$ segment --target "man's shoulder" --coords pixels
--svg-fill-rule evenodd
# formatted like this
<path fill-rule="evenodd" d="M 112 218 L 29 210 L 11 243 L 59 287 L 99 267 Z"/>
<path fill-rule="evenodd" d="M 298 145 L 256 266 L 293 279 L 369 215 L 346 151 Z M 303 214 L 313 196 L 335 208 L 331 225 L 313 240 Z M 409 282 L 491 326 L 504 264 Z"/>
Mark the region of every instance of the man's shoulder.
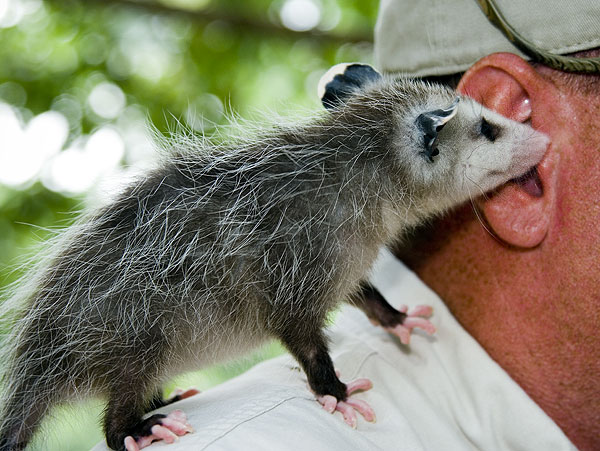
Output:
<path fill-rule="evenodd" d="M 357 430 L 353 429 L 344 422 L 340 413 L 328 414 L 315 399 L 307 385 L 305 376 L 291 357 L 283 356 L 260 364 L 241 376 L 196 396 L 179 402 L 176 407 L 185 411 L 196 432 L 179 438 L 178 442 L 169 446 L 169 451 L 193 450 L 247 450 L 276 451 L 361 450 L 414 450 L 425 449 L 412 421 L 421 416 L 412 414 L 410 404 L 404 407 L 402 402 L 389 393 L 389 388 L 401 382 L 391 375 L 384 377 L 382 373 L 390 373 L 390 367 L 370 345 L 354 345 L 334 353 L 334 360 L 343 380 L 350 380 L 365 374 L 373 380 L 376 388 L 354 395 L 373 406 L 378 416 L 376 423 L 369 423 L 359 416 Z M 174 409 L 173 405 L 160 410 L 167 412 Z M 422 404 L 416 403 L 419 409 L 423 408 Z"/>
<path fill-rule="evenodd" d="M 372 280 L 392 305 L 426 303 L 434 306 L 437 334 L 431 337 L 416 330 L 409 346 L 401 344 L 397 338 L 371 325 L 362 312 L 349 307 L 343 310 L 331 331 L 332 357 L 343 382 L 366 376 L 373 382 L 373 389 L 352 396 L 366 401 L 375 411 L 378 421 L 370 423 L 359 417 L 356 431 L 345 424 L 339 412 L 330 414 L 323 410 L 308 388 L 305 375 L 291 357 L 286 355 L 260 364 L 239 377 L 198 395 L 162 409 L 167 412 L 179 407 L 185 412 L 196 432 L 182 437 L 166 449 L 171 451 L 194 450 L 328 451 L 337 450 L 456 450 L 476 449 L 497 450 L 573 450 L 572 445 L 556 425 L 460 326 L 437 296 L 397 262 L 389 259 Z M 107 450 L 100 444 L 94 451 Z"/>

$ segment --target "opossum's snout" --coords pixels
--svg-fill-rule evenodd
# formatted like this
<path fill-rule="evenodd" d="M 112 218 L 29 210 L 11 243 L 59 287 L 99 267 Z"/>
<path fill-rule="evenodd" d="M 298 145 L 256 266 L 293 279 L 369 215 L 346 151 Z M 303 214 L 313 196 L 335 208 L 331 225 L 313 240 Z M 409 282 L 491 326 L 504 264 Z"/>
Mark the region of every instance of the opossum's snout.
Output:
<path fill-rule="evenodd" d="M 543 195 L 542 186 L 535 167 L 542 159 L 549 144 L 549 138 L 527 125 L 512 121 L 490 111 L 483 110 L 483 114 L 472 128 L 475 141 L 464 161 L 464 177 L 469 185 L 478 189 L 483 192 L 494 189 L 507 182 L 512 180 L 519 184 L 529 194 L 537 197 Z"/>
<path fill-rule="evenodd" d="M 524 155 L 522 164 L 529 167 L 525 172 L 513 178 L 512 181 L 520 186 L 525 192 L 534 197 L 541 197 L 543 194 L 542 184 L 537 169 L 537 165 L 543 158 L 550 143 L 549 137 L 537 131 L 532 131 L 533 133 L 530 139 L 525 142 L 524 147 L 527 147 L 523 152 Z"/>
<path fill-rule="evenodd" d="M 513 132 L 515 139 L 512 145 L 511 166 L 510 171 L 513 173 L 511 178 L 520 177 L 529 172 L 536 165 L 541 161 L 550 142 L 549 138 L 544 134 L 534 130 L 528 126 L 519 123 L 519 129 Z"/>

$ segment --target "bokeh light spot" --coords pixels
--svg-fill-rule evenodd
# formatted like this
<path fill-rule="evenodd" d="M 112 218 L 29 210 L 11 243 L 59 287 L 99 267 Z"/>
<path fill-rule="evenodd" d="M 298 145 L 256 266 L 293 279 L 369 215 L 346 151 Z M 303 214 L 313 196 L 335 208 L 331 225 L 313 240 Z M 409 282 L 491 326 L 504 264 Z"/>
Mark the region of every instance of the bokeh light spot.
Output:
<path fill-rule="evenodd" d="M 295 31 L 306 31 L 315 28 L 319 23 L 321 19 L 321 7 L 313 0 L 287 0 L 282 7 L 280 13 L 280 17 L 283 25 L 286 27 Z"/>
<path fill-rule="evenodd" d="M 38 174 L 48 159 L 59 152 L 68 137 L 69 125 L 67 119 L 59 112 L 51 111 L 43 113 L 30 120 L 26 127 L 23 127 L 22 122 L 15 112 L 10 106 L 0 103 L 0 183 L 10 186 L 19 187 L 31 182 Z"/>
<path fill-rule="evenodd" d="M 107 126 L 96 130 L 84 143 L 82 139 L 77 140 L 71 147 L 56 155 L 51 161 L 42 178 L 43 184 L 51 190 L 73 195 L 87 192 L 97 183 L 99 179 L 117 169 L 124 154 L 125 146 L 123 140 L 117 131 Z"/>
<path fill-rule="evenodd" d="M 106 119 L 112 119 L 118 116 L 119 114 L 125 106 L 125 96 L 122 90 L 115 84 L 107 82 L 102 82 L 93 88 L 88 98 L 88 102 L 93 112 L 99 116 Z"/>

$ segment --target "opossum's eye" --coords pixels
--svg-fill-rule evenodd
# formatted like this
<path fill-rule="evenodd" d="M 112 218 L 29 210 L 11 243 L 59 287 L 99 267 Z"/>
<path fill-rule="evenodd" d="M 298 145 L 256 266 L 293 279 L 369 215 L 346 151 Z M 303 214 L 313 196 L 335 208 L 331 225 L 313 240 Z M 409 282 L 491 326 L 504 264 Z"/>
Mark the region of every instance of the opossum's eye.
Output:
<path fill-rule="evenodd" d="M 499 127 L 490 123 L 483 117 L 480 124 L 480 133 L 487 139 L 492 142 L 494 142 L 498 136 L 500 132 Z"/>

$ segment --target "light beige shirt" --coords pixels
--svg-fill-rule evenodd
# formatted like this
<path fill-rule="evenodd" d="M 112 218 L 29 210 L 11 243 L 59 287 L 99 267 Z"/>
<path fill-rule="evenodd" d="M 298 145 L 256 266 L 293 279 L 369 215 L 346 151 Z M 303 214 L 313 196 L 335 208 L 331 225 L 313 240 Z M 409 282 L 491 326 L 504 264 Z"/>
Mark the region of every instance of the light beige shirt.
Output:
<path fill-rule="evenodd" d="M 329 414 L 324 411 L 307 388 L 305 377 L 291 357 L 283 356 L 258 365 L 243 375 L 206 392 L 162 409 L 165 413 L 177 408 L 186 412 L 195 431 L 173 444 L 154 443 L 147 450 L 181 451 L 185 450 L 278 451 L 389 450 L 534 450 L 555 451 L 576 449 L 558 427 L 459 325 L 436 295 L 387 251 L 383 251 L 373 276 L 372 281 L 392 305 L 430 304 L 434 307 L 433 322 L 439 331 L 432 337 L 414 331 L 410 346 L 403 345 L 394 337 L 371 325 L 362 312 L 350 307 L 345 307 L 331 331 L 333 359 L 343 381 L 365 376 L 373 380 L 373 388 L 355 396 L 368 402 L 377 413 L 377 423 L 368 423 L 360 417 L 355 431 L 344 423 L 339 413 Z M 100 444 L 93 451 L 107 450 L 106 445 Z"/>

